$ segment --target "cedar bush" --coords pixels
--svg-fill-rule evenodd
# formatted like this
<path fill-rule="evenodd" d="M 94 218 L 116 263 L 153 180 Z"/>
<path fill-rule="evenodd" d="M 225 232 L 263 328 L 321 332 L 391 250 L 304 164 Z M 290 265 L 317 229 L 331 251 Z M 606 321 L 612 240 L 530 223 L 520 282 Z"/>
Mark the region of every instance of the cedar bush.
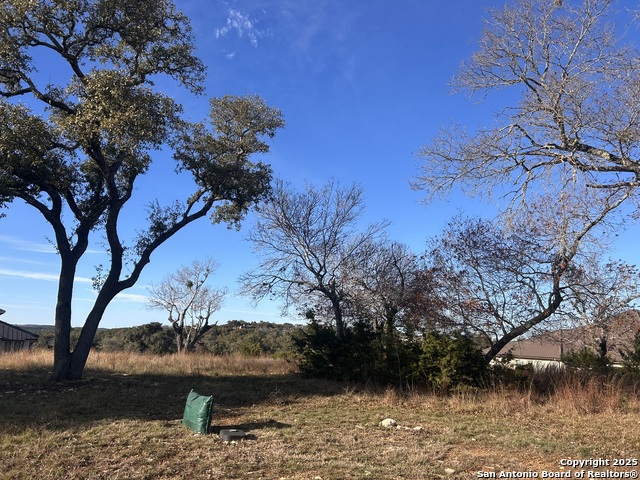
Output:
<path fill-rule="evenodd" d="M 436 332 L 427 332 L 422 343 L 422 349 L 415 375 L 425 385 L 442 393 L 448 393 L 451 389 L 458 388 L 464 385 L 477 385 L 485 372 L 482 351 L 472 338 L 459 332 L 449 335 Z"/>
<path fill-rule="evenodd" d="M 311 377 L 353 381 L 413 388 L 428 388 L 446 393 L 452 388 L 457 388 L 463 385 L 477 385 L 485 370 L 481 350 L 471 338 L 460 333 L 448 335 L 428 331 L 421 341 L 416 338 L 402 338 L 396 335 L 393 339 L 386 338 L 384 333 L 375 332 L 366 323 L 357 323 L 347 328 L 343 339 L 339 339 L 333 328 L 313 321 L 293 337 L 296 363 L 303 374 Z"/>
<path fill-rule="evenodd" d="M 640 374 L 640 331 L 638 331 L 635 336 L 633 341 L 629 347 L 620 351 L 622 359 L 623 370 L 627 373 L 638 375 Z"/>
<path fill-rule="evenodd" d="M 610 359 L 607 355 L 602 355 L 590 348 L 586 347 L 579 350 L 572 351 L 562 356 L 562 360 L 566 367 L 572 370 L 585 370 L 600 373 L 605 373 L 612 368 L 612 363 Z"/>

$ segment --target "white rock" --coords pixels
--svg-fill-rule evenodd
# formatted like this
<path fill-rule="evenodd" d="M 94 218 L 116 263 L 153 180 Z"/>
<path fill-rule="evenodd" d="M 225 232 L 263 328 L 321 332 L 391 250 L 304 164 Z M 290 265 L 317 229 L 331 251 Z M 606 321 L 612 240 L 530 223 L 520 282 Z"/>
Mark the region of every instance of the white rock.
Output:
<path fill-rule="evenodd" d="M 391 418 L 386 418 L 380 422 L 380 426 L 383 427 L 388 428 L 395 427 L 398 425 L 396 420 L 395 420 Z"/>

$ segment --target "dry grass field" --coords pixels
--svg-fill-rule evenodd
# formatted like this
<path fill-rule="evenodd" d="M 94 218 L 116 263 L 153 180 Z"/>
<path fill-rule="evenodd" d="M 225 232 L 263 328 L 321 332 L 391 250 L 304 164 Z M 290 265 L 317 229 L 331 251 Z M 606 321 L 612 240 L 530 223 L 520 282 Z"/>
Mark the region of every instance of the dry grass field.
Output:
<path fill-rule="evenodd" d="M 0 355 L 0 478 L 21 479 L 434 479 L 490 478 L 508 470 L 542 477 L 544 471 L 575 475 L 575 469 L 559 465 L 562 459 L 601 459 L 636 458 L 640 457 L 640 400 L 633 384 L 611 379 L 579 381 L 568 377 L 555 381 L 553 393 L 543 395 L 527 389 L 519 392 L 499 388 L 444 397 L 422 393 L 404 393 L 301 378 L 287 362 L 266 358 L 191 356 L 159 356 L 93 353 L 83 381 L 63 384 L 45 383 L 52 360 L 49 352 Z M 180 424 L 187 394 L 192 389 L 214 397 L 213 433 L 198 436 Z M 216 433 L 223 427 L 240 427 L 250 435 L 237 443 L 224 443 Z M 378 423 L 388 416 L 398 421 L 398 428 L 383 428 Z M 585 470 L 619 472 L 626 469 L 612 466 Z"/>

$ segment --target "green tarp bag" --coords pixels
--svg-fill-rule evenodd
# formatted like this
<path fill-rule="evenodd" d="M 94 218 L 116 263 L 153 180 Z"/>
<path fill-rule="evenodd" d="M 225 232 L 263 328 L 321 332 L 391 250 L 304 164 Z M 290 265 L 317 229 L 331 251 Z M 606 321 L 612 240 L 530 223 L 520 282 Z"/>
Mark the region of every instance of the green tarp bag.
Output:
<path fill-rule="evenodd" d="M 212 396 L 204 396 L 197 393 L 192 389 L 188 395 L 182 421 L 182 424 L 197 433 L 204 434 L 208 433 L 210 428 L 212 405 Z"/>

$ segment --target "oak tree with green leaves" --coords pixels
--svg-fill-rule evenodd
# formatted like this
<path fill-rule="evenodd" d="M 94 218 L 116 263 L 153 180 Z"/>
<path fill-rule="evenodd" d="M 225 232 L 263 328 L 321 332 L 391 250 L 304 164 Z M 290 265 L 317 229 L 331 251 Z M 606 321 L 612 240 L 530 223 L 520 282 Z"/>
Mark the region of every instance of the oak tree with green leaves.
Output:
<path fill-rule="evenodd" d="M 81 378 L 95 334 L 107 306 L 117 294 L 134 285 L 156 249 L 190 223 L 209 215 L 213 223 L 239 224 L 248 210 L 268 193 L 272 168 L 252 157 L 270 150 L 264 138 L 273 136 L 284 123 L 281 113 L 257 97 L 226 97 L 212 99 L 209 120 L 193 124 L 182 118 L 182 105 L 155 86 L 154 80 L 168 77 L 195 95 L 202 95 L 206 68 L 194 53 L 194 43 L 188 19 L 168 0 L 4 0 L 0 5 L 0 207 L 21 200 L 38 211 L 50 225 L 61 262 L 55 316 L 54 380 Z M 172 150 L 176 174 L 191 174 L 194 189 L 184 198 L 158 199 L 149 205 L 146 222 L 135 238 L 124 238 L 119 226 L 124 206 L 134 195 L 136 180 L 148 171 L 160 148 Z M 74 278 L 79 261 L 88 250 L 91 238 L 103 234 L 110 259 L 96 278 L 97 296 L 75 345 L 70 340 Z M 56 70 L 56 78 L 67 72 L 67 79 L 52 85 L 42 66 Z"/>

